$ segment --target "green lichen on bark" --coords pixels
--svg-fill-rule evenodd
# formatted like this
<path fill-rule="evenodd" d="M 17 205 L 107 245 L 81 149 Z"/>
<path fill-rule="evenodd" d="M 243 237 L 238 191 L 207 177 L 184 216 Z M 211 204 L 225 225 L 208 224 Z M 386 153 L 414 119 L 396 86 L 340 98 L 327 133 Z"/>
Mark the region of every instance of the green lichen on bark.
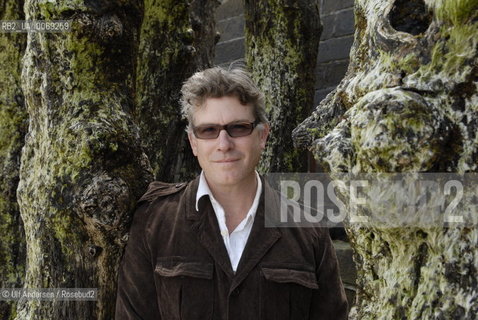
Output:
<path fill-rule="evenodd" d="M 361 148 L 355 148 L 355 159 L 356 163 L 353 169 L 356 172 L 406 172 L 410 171 L 417 172 L 431 169 L 431 164 L 436 163 L 446 144 L 445 137 L 449 127 L 441 112 L 426 102 L 418 93 L 396 89 L 383 89 L 371 92 L 360 99 L 355 106 L 353 111 L 349 112 L 349 117 L 351 124 L 351 143 Z"/>
<path fill-rule="evenodd" d="M 475 246 L 478 234 L 476 228 L 452 228 L 443 230 L 442 228 L 397 228 L 393 229 L 355 228 L 349 233 L 356 255 L 361 258 L 357 259 L 358 308 L 350 317 L 354 319 L 476 319 L 476 281 Z"/>
<path fill-rule="evenodd" d="M 138 128 L 132 119 L 135 63 L 140 16 L 139 5 L 135 2 L 117 2 L 91 6 L 90 2 L 77 1 L 73 2 L 25 1 L 26 20 L 71 19 L 73 23 L 72 32 L 56 33 L 30 33 L 23 63 L 22 82 L 30 123 L 22 156 L 18 197 L 27 240 L 27 269 L 25 286 L 36 288 L 98 288 L 98 300 L 95 304 L 75 301 L 37 302 L 31 300 L 19 302 L 16 319 L 113 319 L 117 270 L 126 238 L 127 228 L 135 202 L 145 189 L 151 178 L 148 161 L 140 147 Z"/>
<path fill-rule="evenodd" d="M 411 1 L 421 20 L 408 19 L 403 1 L 357 0 L 355 4 L 356 30 L 349 68 L 345 77 L 339 85 L 295 131 L 296 143 L 308 146 L 318 160 L 336 177 L 340 172 L 363 173 L 408 172 L 443 172 L 468 173 L 478 171 L 478 120 L 477 116 L 478 96 L 478 0 Z M 477 319 L 478 301 L 476 297 L 478 259 L 476 227 L 459 226 L 446 228 L 440 225 L 427 227 L 411 226 L 399 228 L 382 228 L 375 226 L 354 224 L 348 221 L 347 232 L 355 252 L 358 274 L 358 287 L 356 305 L 350 315 L 350 319 Z M 389 221 L 402 214 L 399 206 L 384 212 L 372 211 L 383 199 L 379 195 L 364 205 L 365 209 Z M 469 213 L 471 209 L 464 203 L 461 213 Z M 430 212 L 422 212 L 415 217 L 422 220 Z M 343 191 L 344 200 L 351 195 Z"/>
<path fill-rule="evenodd" d="M 442 0 L 438 1 L 434 1 L 428 0 L 427 3 L 436 13 L 437 18 L 444 22 L 449 23 L 455 26 L 468 24 L 471 20 L 470 21 L 470 17 L 472 18 L 478 6 L 477 0 L 466 0 L 446 1 Z"/>
<path fill-rule="evenodd" d="M 321 29 L 317 1 L 280 0 L 268 1 L 253 1 L 245 1 L 245 15 L 246 25 L 245 32 L 246 62 L 252 73 L 253 78 L 265 94 L 266 108 L 271 124 L 271 129 L 268 145 L 264 151 L 259 168 L 260 172 L 287 172 L 307 170 L 307 162 L 305 154 L 292 147 L 292 141 L 291 132 L 307 115 L 313 103 L 314 91 L 314 72 Z"/>
<path fill-rule="evenodd" d="M 136 103 L 138 109 L 136 113 L 141 124 L 141 134 L 146 152 L 150 160 L 156 180 L 171 181 L 187 180 L 194 177 L 199 172 L 199 167 L 191 152 L 185 131 L 186 122 L 181 120 L 180 91 L 183 82 L 196 71 L 203 69 L 212 65 L 213 50 L 215 41 L 214 10 L 219 3 L 215 0 L 174 1 L 170 0 L 147 0 L 144 4 L 144 17 L 142 22 L 138 60 Z"/>
<path fill-rule="evenodd" d="M 19 287 L 23 286 L 25 267 L 25 245 L 24 232 L 16 197 L 16 191 L 19 177 L 20 155 L 28 119 L 24 104 L 24 99 L 20 84 L 21 60 L 26 45 L 26 34 L 10 33 L 0 33 L 0 59 L 2 67 L 0 73 L 0 198 L 0 288 Z M 22 1 L 0 1 L 0 20 L 23 20 Z M 14 319 L 16 303 L 0 301 L 0 319 Z"/>

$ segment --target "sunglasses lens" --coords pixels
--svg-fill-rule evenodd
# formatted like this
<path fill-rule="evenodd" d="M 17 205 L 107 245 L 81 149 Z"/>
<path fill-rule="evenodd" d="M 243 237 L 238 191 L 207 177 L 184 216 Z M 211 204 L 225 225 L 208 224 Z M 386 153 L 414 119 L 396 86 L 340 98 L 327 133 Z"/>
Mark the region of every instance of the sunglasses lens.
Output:
<path fill-rule="evenodd" d="M 205 125 L 201 126 L 193 127 L 193 131 L 195 136 L 200 139 L 215 139 L 218 137 L 221 130 L 226 130 L 230 137 L 241 137 L 246 136 L 251 134 L 256 124 L 257 123 L 240 122 L 238 123 L 233 123 L 225 125 Z"/>
<path fill-rule="evenodd" d="M 218 134 L 219 134 L 220 128 L 213 126 L 199 126 L 193 129 L 196 136 L 197 137 L 201 139 L 213 139 L 217 138 Z"/>
<path fill-rule="evenodd" d="M 226 129 L 228 133 L 231 137 L 240 137 L 249 135 L 252 131 L 253 127 L 253 124 L 249 123 L 238 123 L 234 124 L 231 124 L 226 127 Z"/>

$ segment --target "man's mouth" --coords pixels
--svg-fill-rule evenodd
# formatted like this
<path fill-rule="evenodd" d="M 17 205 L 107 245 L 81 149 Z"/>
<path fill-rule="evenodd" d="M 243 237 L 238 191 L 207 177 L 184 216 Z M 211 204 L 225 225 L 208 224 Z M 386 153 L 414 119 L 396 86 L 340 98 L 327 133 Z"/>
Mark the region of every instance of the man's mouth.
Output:
<path fill-rule="evenodd" d="M 223 160 L 218 160 L 213 162 L 220 163 L 231 163 L 239 160 L 237 159 L 221 159 Z"/>

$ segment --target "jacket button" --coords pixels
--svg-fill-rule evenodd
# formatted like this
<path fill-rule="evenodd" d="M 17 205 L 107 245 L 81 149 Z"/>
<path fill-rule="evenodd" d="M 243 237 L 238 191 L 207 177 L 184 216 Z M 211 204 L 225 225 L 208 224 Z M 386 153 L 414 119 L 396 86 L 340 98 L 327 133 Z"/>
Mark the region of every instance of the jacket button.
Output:
<path fill-rule="evenodd" d="M 235 289 L 231 292 L 231 296 L 235 296 L 239 295 L 240 291 L 240 290 L 241 289 L 237 288 Z"/>

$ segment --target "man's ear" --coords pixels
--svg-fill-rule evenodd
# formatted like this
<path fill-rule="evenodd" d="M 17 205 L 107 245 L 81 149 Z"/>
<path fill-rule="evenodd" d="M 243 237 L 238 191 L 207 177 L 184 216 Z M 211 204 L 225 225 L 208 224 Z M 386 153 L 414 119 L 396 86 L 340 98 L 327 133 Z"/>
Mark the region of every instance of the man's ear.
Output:
<path fill-rule="evenodd" d="M 260 144 L 262 149 L 264 149 L 266 145 L 267 139 L 270 131 L 270 127 L 268 123 L 263 123 L 262 126 L 263 127 L 259 134 L 260 134 Z"/>
<path fill-rule="evenodd" d="M 188 139 L 192 150 L 194 155 L 197 157 L 197 141 L 192 132 L 188 131 Z"/>

